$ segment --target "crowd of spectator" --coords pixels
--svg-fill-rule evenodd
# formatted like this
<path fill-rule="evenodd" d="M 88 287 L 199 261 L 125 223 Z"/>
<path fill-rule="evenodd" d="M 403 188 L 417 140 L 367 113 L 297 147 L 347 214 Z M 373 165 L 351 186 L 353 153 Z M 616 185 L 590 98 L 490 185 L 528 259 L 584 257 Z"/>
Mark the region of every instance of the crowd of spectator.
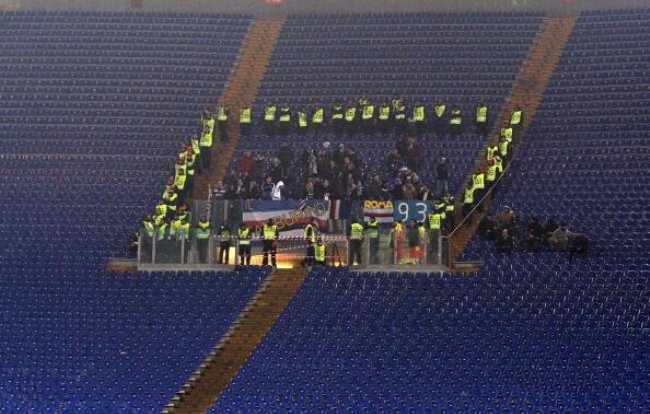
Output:
<path fill-rule="evenodd" d="M 588 239 L 585 233 L 572 232 L 568 224 L 563 222 L 559 224 L 553 217 L 549 218 L 543 226 L 536 215 L 532 215 L 527 223 L 523 223 L 519 215 L 510 206 L 504 206 L 496 217 L 488 214 L 481 221 L 478 228 L 478 234 L 482 239 L 494 242 L 496 250 L 501 253 L 510 254 L 518 248 L 527 253 L 535 253 L 544 248 L 552 251 L 563 252 L 568 252 L 570 257 L 574 255 L 587 253 L 589 245 Z"/>

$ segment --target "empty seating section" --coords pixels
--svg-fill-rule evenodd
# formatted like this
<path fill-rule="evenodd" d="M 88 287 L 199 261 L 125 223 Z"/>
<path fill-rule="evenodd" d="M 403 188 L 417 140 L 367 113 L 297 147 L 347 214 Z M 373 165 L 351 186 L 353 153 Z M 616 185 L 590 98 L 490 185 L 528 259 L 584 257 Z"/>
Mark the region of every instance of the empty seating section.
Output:
<path fill-rule="evenodd" d="M 260 124 L 264 106 L 269 99 L 278 105 L 288 102 L 295 111 L 301 105 L 320 103 L 329 107 L 334 100 L 357 99 L 366 92 L 375 106 L 387 102 L 396 94 L 403 95 L 408 111 L 418 102 L 426 104 L 427 118 L 433 114 L 433 106 L 437 96 L 443 97 L 450 111 L 455 104 L 463 108 L 465 133 L 457 139 L 436 140 L 430 133 L 421 138 L 423 163 L 420 169 L 420 178 L 430 185 L 434 179 L 434 166 L 439 156 L 451 159 L 453 166 L 451 188 L 457 191 L 473 159 L 480 151 L 485 140 L 474 134 L 475 106 L 482 97 L 490 105 L 491 117 L 496 118 L 540 26 L 542 18 L 539 14 L 458 14 L 411 14 L 297 15 L 288 17 L 259 91 L 254 109 L 255 120 Z M 324 142 L 343 142 L 355 146 L 364 162 L 365 178 L 372 172 L 384 173 L 387 151 L 396 140 L 396 133 L 361 134 L 339 137 L 326 132 L 312 132 L 305 136 L 293 134 L 289 138 L 265 135 L 259 126 L 250 136 L 240 140 L 236 159 L 248 148 L 274 157 L 281 143 L 290 141 L 298 155 L 305 146 L 318 146 Z M 290 169 L 288 189 L 299 197 L 306 177 L 301 177 L 300 165 L 297 161 Z"/>
<path fill-rule="evenodd" d="M 596 251 L 624 264 L 646 260 L 650 247 L 649 223 L 650 203 L 650 180 L 647 173 L 650 167 L 650 82 L 647 69 L 650 62 L 650 10 L 638 10 L 614 14 L 587 12 L 581 16 L 566 47 L 545 94 L 518 160 L 515 164 L 513 178 L 506 183 L 493 204 L 493 208 L 509 204 L 525 218 L 535 213 L 542 219 L 553 216 L 559 221 L 566 221 L 574 229 L 588 232 Z M 485 246 L 475 239 L 464 253 L 464 257 L 478 257 Z"/>
<path fill-rule="evenodd" d="M 0 16 L 0 33 L 3 40 L 0 46 L 0 157 L 2 209 L 14 212 L 0 219 L 0 225 L 22 226 L 20 232 L 45 222 L 66 232 L 66 219 L 77 224 L 110 226 L 111 231 L 93 231 L 94 237 L 104 237 L 112 254 L 124 254 L 129 231 L 135 229 L 140 216 L 151 208 L 163 190 L 164 174 L 171 171 L 179 144 L 200 127 L 200 111 L 206 103 L 215 101 L 228 77 L 251 21 L 251 17 L 239 15 L 219 15 L 59 12 L 2 12 Z M 37 216 L 23 214 L 26 208 L 39 207 Z"/>
<path fill-rule="evenodd" d="M 96 275 L 91 269 L 82 265 L 71 271 L 56 271 L 48 277 L 28 266 L 11 274 L 4 273 L 0 281 L 0 306 L 3 317 L 0 323 L 0 353 L 3 365 L 0 371 L 0 398 L 4 412 L 64 412 L 159 413 L 200 363 L 242 310 L 268 272 L 255 267 L 239 273 L 166 272 Z"/>
<path fill-rule="evenodd" d="M 477 275 L 392 273 L 349 273 L 344 269 L 314 270 L 252 357 L 214 405 L 210 413 L 321 412 L 429 412 L 444 413 L 475 412 L 643 412 L 650 405 L 650 393 L 645 386 L 650 378 L 650 362 L 647 357 L 650 287 L 641 270 L 620 271 L 603 259 L 593 259 L 569 269 L 553 255 L 528 256 L 514 263 L 508 258 L 494 260 Z"/>

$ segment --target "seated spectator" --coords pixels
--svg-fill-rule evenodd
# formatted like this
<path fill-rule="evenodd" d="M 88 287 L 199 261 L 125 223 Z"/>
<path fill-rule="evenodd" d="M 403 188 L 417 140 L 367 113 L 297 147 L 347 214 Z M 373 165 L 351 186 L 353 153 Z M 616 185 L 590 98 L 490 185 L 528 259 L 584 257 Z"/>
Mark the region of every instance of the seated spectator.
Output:
<path fill-rule="evenodd" d="M 507 228 L 503 228 L 501 232 L 500 237 L 498 238 L 496 247 L 498 252 L 508 254 L 512 252 L 514 245 L 514 241 Z"/>
<path fill-rule="evenodd" d="M 571 233 L 572 237 L 569 237 L 568 254 L 570 263 L 574 255 L 579 255 L 584 256 L 588 254 L 589 246 L 589 241 L 587 235 L 583 233 Z"/>
<path fill-rule="evenodd" d="M 549 239 L 549 246 L 552 250 L 561 251 L 566 251 L 568 244 L 568 240 L 570 232 L 566 223 L 562 223 L 561 226 L 554 231 Z"/>
<path fill-rule="evenodd" d="M 543 238 L 548 246 L 548 242 L 552 236 L 553 232 L 558 228 L 558 226 L 553 217 L 549 218 L 544 228 L 544 233 Z"/>
<path fill-rule="evenodd" d="M 536 253 L 539 248 L 541 242 L 541 238 L 536 234 L 534 230 L 529 227 L 527 233 L 525 240 L 524 246 L 526 251 L 530 253 Z"/>
<path fill-rule="evenodd" d="M 478 229 L 478 233 L 481 238 L 485 240 L 493 240 L 497 238 L 498 232 L 497 223 L 495 219 L 490 215 L 485 215 L 479 224 Z"/>

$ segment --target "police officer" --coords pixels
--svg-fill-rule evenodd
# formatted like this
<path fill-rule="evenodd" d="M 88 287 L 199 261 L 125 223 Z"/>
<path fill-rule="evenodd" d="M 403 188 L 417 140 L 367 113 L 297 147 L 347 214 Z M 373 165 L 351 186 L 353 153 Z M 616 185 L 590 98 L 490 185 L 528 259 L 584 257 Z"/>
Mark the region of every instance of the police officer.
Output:
<path fill-rule="evenodd" d="M 416 103 L 413 109 L 413 112 L 411 120 L 414 127 L 415 133 L 419 135 L 423 133 L 425 125 L 426 120 L 425 115 L 425 106 L 420 103 Z"/>
<path fill-rule="evenodd" d="M 197 243 L 197 247 L 199 258 L 199 263 L 207 263 L 207 257 L 209 245 L 209 240 L 211 232 L 211 228 L 210 223 L 204 216 L 198 222 L 195 228 L 195 236 Z"/>
<path fill-rule="evenodd" d="M 362 225 L 357 221 L 359 220 L 354 219 L 351 224 L 349 237 L 350 241 L 350 254 L 349 265 L 354 265 L 355 259 L 358 266 L 362 263 L 361 253 L 361 249 L 364 237 L 363 233 L 364 229 Z"/>
<path fill-rule="evenodd" d="M 215 120 L 212 118 L 204 121 L 203 128 L 199 142 L 201 158 L 202 169 L 209 171 L 211 167 L 212 148 Z"/>
<path fill-rule="evenodd" d="M 242 222 L 238 230 L 239 255 L 240 257 L 240 265 L 251 265 L 251 230 Z"/>
<path fill-rule="evenodd" d="M 218 264 L 229 264 L 229 252 L 232 245 L 232 231 L 228 225 L 227 221 L 224 220 L 222 224 L 219 228 L 217 232 L 217 236 L 219 240 L 219 249 Z"/>
<path fill-rule="evenodd" d="M 272 266 L 276 267 L 277 240 L 279 235 L 277 226 L 272 218 L 269 218 L 267 222 L 263 227 L 263 265 L 268 265 L 268 258 L 269 252 L 271 255 L 271 260 Z"/>
<path fill-rule="evenodd" d="M 143 217 L 142 221 L 143 231 L 139 232 L 142 236 L 142 243 L 140 246 L 141 252 L 143 252 L 143 256 L 148 257 L 147 261 L 151 261 L 150 257 L 152 253 L 152 242 L 156 234 L 156 227 L 154 223 L 153 219 L 150 215 Z"/>
<path fill-rule="evenodd" d="M 337 101 L 338 102 L 334 102 L 332 110 L 331 122 L 332 128 L 335 133 L 341 133 L 343 129 L 345 115 L 345 111 L 344 107 L 341 103 Z"/>
<path fill-rule="evenodd" d="M 165 192 L 162 196 L 162 201 L 166 206 L 165 211 L 165 215 L 167 215 L 168 210 L 171 214 L 175 214 L 179 201 L 180 201 L 178 195 L 175 191 L 174 186 L 167 186 Z"/>
<path fill-rule="evenodd" d="M 277 108 L 271 101 L 267 101 L 267 103 L 264 109 L 264 123 L 265 133 L 268 135 L 272 135 L 274 132 L 276 117 Z"/>
<path fill-rule="evenodd" d="M 463 216 L 466 217 L 465 225 L 470 227 L 472 223 L 472 219 L 469 215 L 474 205 L 474 185 L 471 179 L 467 184 L 464 191 L 463 206 Z"/>
<path fill-rule="evenodd" d="M 298 131 L 302 134 L 306 133 L 306 132 L 308 128 L 308 115 L 306 110 L 304 107 L 300 107 L 297 113 L 297 121 Z"/>
<path fill-rule="evenodd" d="M 513 129 L 511 125 L 506 121 L 504 121 L 500 132 L 500 137 L 504 137 L 509 141 L 507 142 L 512 142 L 513 134 Z"/>
<path fill-rule="evenodd" d="M 246 106 L 242 108 L 241 107 L 239 119 L 240 125 L 240 131 L 243 136 L 249 135 L 251 129 L 252 111 L 249 106 Z"/>
<path fill-rule="evenodd" d="M 520 105 L 516 105 L 512 113 L 511 112 L 510 122 L 510 126 L 514 128 L 516 128 L 520 127 L 523 122 L 523 111 Z"/>
<path fill-rule="evenodd" d="M 382 132 L 386 132 L 390 129 L 391 121 L 391 106 L 386 102 L 379 107 L 379 118 L 378 116 L 380 127 Z"/>
<path fill-rule="evenodd" d="M 187 181 L 186 184 L 186 194 L 191 197 L 193 193 L 194 183 L 194 179 L 196 163 L 197 158 L 191 146 L 188 146 L 186 158 L 185 162 L 186 164 Z"/>
<path fill-rule="evenodd" d="M 307 223 L 304 228 L 303 235 L 304 241 L 307 243 L 315 243 L 316 239 L 316 233 L 314 227 L 311 223 Z"/>
<path fill-rule="evenodd" d="M 371 216 L 366 224 L 366 230 L 365 234 L 367 235 L 369 240 L 370 264 L 379 264 L 379 233 L 378 224 L 374 216 Z"/>
<path fill-rule="evenodd" d="M 401 132 L 405 131 L 407 124 L 406 107 L 401 97 L 396 97 L 393 103 L 394 125 L 396 132 Z"/>
<path fill-rule="evenodd" d="M 345 115 L 345 121 L 346 127 L 349 133 L 353 133 L 356 132 L 357 116 L 357 108 L 354 102 L 350 99 L 346 108 Z"/>
<path fill-rule="evenodd" d="M 434 206 L 428 218 L 429 220 L 429 251 L 430 257 L 437 257 L 439 239 L 441 234 L 441 230 L 443 225 L 442 211 Z M 434 205 L 436 204 L 434 201 Z"/>
<path fill-rule="evenodd" d="M 504 136 L 500 138 L 499 149 L 499 155 L 501 159 L 506 161 L 507 162 L 509 158 L 509 147 L 510 141 Z"/>
<path fill-rule="evenodd" d="M 285 102 L 280 109 L 280 115 L 278 119 L 279 130 L 282 134 L 286 134 L 289 132 L 291 123 L 291 111 L 288 103 Z"/>
<path fill-rule="evenodd" d="M 323 106 L 319 104 L 317 104 L 314 109 L 312 115 L 312 125 L 316 128 L 321 128 L 323 125 L 325 118 L 325 112 Z"/>
<path fill-rule="evenodd" d="M 447 192 L 443 197 L 443 201 L 445 205 L 445 224 L 449 229 L 453 229 L 455 225 L 455 199 L 451 193 Z"/>
<path fill-rule="evenodd" d="M 185 186 L 187 179 L 185 164 L 184 160 L 178 157 L 175 167 L 174 183 L 175 191 L 178 195 L 181 200 L 184 198 Z"/>
<path fill-rule="evenodd" d="M 190 225 L 186 218 L 178 218 L 173 224 L 172 228 L 174 228 L 177 245 L 180 249 L 182 242 L 184 245 L 183 256 L 182 263 L 187 263 L 187 257 L 190 250 Z"/>
<path fill-rule="evenodd" d="M 321 237 L 319 237 L 315 246 L 314 247 L 314 264 L 317 265 L 326 266 L 326 247 Z"/>
<path fill-rule="evenodd" d="M 217 106 L 217 119 L 216 119 L 220 134 L 220 138 L 222 142 L 226 142 L 228 139 L 228 122 L 229 118 L 230 110 L 227 104 Z"/>
<path fill-rule="evenodd" d="M 194 134 L 190 139 L 190 145 L 192 149 L 195 156 L 198 157 L 198 161 L 199 161 L 198 165 L 199 171 L 201 171 L 201 167 L 203 162 L 201 156 L 201 152 L 200 139 L 198 134 Z"/>
<path fill-rule="evenodd" d="M 477 169 L 472 176 L 473 191 L 473 197 L 476 203 L 480 203 L 482 198 L 484 194 L 485 186 L 485 173 Z"/>
<path fill-rule="evenodd" d="M 462 131 L 462 110 L 458 107 L 454 107 L 451 112 L 451 116 L 449 122 L 450 133 L 452 137 L 456 137 L 460 135 Z"/>
<path fill-rule="evenodd" d="M 371 133 L 374 126 L 375 118 L 375 107 L 370 101 L 366 99 L 364 103 L 366 104 L 362 106 L 362 113 L 361 115 L 363 128 L 365 133 Z"/>
<path fill-rule="evenodd" d="M 488 131 L 488 106 L 484 101 L 480 101 L 476 108 L 476 133 L 481 136 L 485 136 Z"/>
<path fill-rule="evenodd" d="M 435 132 L 438 137 L 442 137 L 445 134 L 447 121 L 446 118 L 446 106 L 442 99 L 443 98 L 438 97 L 434 106 L 434 126 Z"/>

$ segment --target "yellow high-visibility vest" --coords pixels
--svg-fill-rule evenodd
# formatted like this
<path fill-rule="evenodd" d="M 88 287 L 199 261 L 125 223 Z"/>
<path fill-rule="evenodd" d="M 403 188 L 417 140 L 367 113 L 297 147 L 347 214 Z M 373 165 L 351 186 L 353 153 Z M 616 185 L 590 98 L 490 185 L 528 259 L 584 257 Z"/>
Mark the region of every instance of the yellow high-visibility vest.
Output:
<path fill-rule="evenodd" d="M 273 240 L 276 238 L 277 226 L 276 224 L 270 226 L 266 224 L 265 224 L 263 228 L 263 236 L 264 240 Z"/>
<path fill-rule="evenodd" d="M 452 116 L 449 121 L 450 125 L 461 125 L 462 121 L 461 112 L 460 110 L 453 110 L 452 112 Z"/>
<path fill-rule="evenodd" d="M 220 122 L 226 122 L 228 119 L 227 111 L 226 111 L 225 107 L 220 106 L 218 109 L 218 111 L 217 120 Z"/>
<path fill-rule="evenodd" d="M 190 143 L 191 141 L 192 148 L 194 153 L 198 155 L 199 154 L 201 153 L 200 146 L 200 140 L 197 138 L 191 138 Z"/>
<path fill-rule="evenodd" d="M 282 108 L 281 109 L 281 114 L 279 118 L 279 122 L 286 123 L 290 122 L 291 114 L 290 115 L 290 110 L 288 107 L 284 107 Z"/>
<path fill-rule="evenodd" d="M 473 198 L 474 193 L 474 189 L 473 187 L 471 188 L 466 188 L 464 191 L 464 201 L 463 199 L 464 204 L 472 204 L 474 201 L 474 196 Z"/>
<path fill-rule="evenodd" d="M 250 124 L 251 122 L 251 108 L 245 108 L 240 111 L 240 123 L 243 124 Z"/>
<path fill-rule="evenodd" d="M 481 174 L 477 174 L 473 175 L 473 188 L 476 189 L 484 189 L 485 187 L 485 174 L 483 173 L 479 173 Z"/>
<path fill-rule="evenodd" d="M 496 180 L 496 175 L 497 167 L 496 163 L 491 164 L 493 165 L 488 166 L 486 179 L 488 182 L 492 182 Z"/>
<path fill-rule="evenodd" d="M 240 228 L 238 231 L 239 246 L 246 245 L 250 245 L 250 229 L 248 228 Z"/>
<path fill-rule="evenodd" d="M 363 107 L 362 115 L 362 119 L 364 120 L 368 120 L 373 118 L 374 114 L 374 106 L 372 105 L 367 105 Z"/>
<path fill-rule="evenodd" d="M 307 115 L 306 113 L 301 111 L 301 112 L 298 113 L 298 124 L 300 128 L 306 128 L 307 126 Z"/>
<path fill-rule="evenodd" d="M 506 157 L 508 153 L 508 151 L 509 141 L 505 140 L 506 141 L 502 141 L 499 145 L 499 151 L 502 158 Z"/>
<path fill-rule="evenodd" d="M 347 122 L 353 122 L 356 116 L 356 107 L 351 107 L 346 110 L 345 118 Z"/>
<path fill-rule="evenodd" d="M 429 225 L 430 229 L 437 230 L 439 230 L 441 227 L 442 218 L 440 213 L 434 213 L 429 215 Z"/>
<path fill-rule="evenodd" d="M 424 122 L 425 118 L 425 110 L 424 106 L 421 105 L 414 108 L 413 116 L 413 120 L 416 122 Z"/>
<path fill-rule="evenodd" d="M 380 106 L 379 119 L 379 120 L 384 121 L 385 121 L 389 120 L 390 116 L 390 107 L 388 106 L 382 106 L 381 108 Z"/>
<path fill-rule="evenodd" d="M 504 137 L 510 142 L 512 141 L 513 131 L 512 127 L 508 127 L 506 128 L 502 128 L 501 131 L 501 136 Z"/>
<path fill-rule="evenodd" d="M 276 106 L 269 106 L 271 107 L 266 107 L 265 110 L 264 120 L 268 122 L 274 122 L 277 109 Z"/>
<path fill-rule="evenodd" d="M 145 230 L 147 235 L 151 238 L 153 238 L 155 231 L 154 224 L 150 221 L 147 220 L 143 221 L 143 226 Z"/>
<path fill-rule="evenodd" d="M 210 119 L 204 122 L 204 126 L 202 134 L 200 138 L 199 145 L 201 147 L 211 147 L 212 144 L 214 125 L 215 122 L 214 119 Z"/>
<path fill-rule="evenodd" d="M 316 261 L 320 262 L 324 262 L 325 260 L 325 245 L 321 244 L 317 244 L 314 248 L 314 257 Z"/>
<path fill-rule="evenodd" d="M 316 240 L 316 236 L 315 231 L 312 225 L 311 224 L 307 224 L 304 229 L 304 239 L 307 240 L 311 241 L 313 244 Z"/>
<path fill-rule="evenodd" d="M 324 119 L 324 110 L 323 108 L 319 108 L 313 113 L 312 122 L 315 124 L 322 124 Z"/>
<path fill-rule="evenodd" d="M 484 123 L 487 121 L 487 117 L 488 107 L 486 106 L 481 106 L 477 108 L 476 117 L 476 122 L 479 123 Z"/>
<path fill-rule="evenodd" d="M 340 105 L 336 105 L 333 110 L 332 119 L 333 120 L 342 120 L 344 117 L 343 111 L 343 107 Z"/>
<path fill-rule="evenodd" d="M 439 118 L 443 117 L 446 110 L 446 105 L 444 104 L 440 104 L 442 105 L 435 105 L 434 108 L 435 113 L 438 118 Z"/>
<path fill-rule="evenodd" d="M 363 225 L 362 225 L 358 223 L 353 223 L 351 226 L 351 230 L 350 235 L 351 239 L 362 239 L 363 237 Z"/>
<path fill-rule="evenodd" d="M 510 124 L 513 125 L 519 125 L 521 122 L 522 115 L 522 111 L 520 110 L 516 110 L 512 112 L 511 117 Z"/>

